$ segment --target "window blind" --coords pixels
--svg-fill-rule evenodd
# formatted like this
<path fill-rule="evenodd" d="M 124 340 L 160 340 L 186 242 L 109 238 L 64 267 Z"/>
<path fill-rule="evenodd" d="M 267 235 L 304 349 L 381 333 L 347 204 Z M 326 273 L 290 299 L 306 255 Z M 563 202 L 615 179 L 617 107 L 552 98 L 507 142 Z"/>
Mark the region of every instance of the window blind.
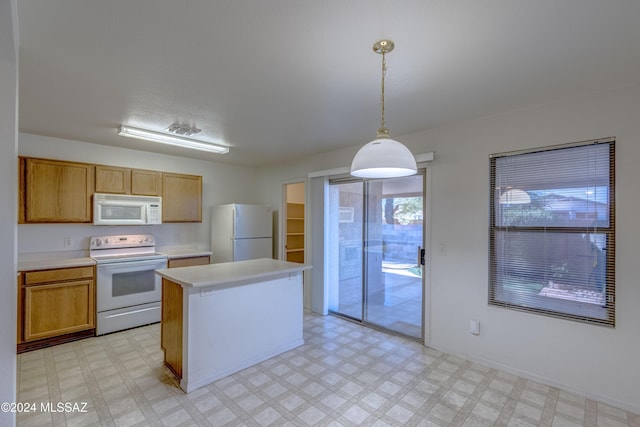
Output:
<path fill-rule="evenodd" d="M 489 304 L 580 321 L 611 326 L 615 323 L 615 139 L 610 138 L 534 150 L 490 155 L 490 228 Z"/>

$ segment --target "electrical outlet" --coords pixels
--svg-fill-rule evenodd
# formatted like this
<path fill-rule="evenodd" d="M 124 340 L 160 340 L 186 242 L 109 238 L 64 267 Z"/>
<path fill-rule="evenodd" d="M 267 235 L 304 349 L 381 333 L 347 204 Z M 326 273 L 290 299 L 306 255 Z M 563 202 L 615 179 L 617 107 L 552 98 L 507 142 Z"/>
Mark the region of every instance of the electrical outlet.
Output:
<path fill-rule="evenodd" d="M 443 243 L 440 243 L 439 246 L 439 255 L 442 256 L 446 256 L 447 254 L 447 245 Z"/>
<path fill-rule="evenodd" d="M 479 335 L 480 333 L 480 322 L 477 320 L 470 320 L 469 330 L 471 334 L 475 335 Z"/>
<path fill-rule="evenodd" d="M 182 235 L 180 233 L 176 233 L 174 237 L 174 242 L 177 243 L 181 242 L 182 240 Z"/>
<path fill-rule="evenodd" d="M 63 240 L 63 246 L 66 247 L 71 247 L 72 245 L 72 238 L 70 237 L 64 237 Z"/>

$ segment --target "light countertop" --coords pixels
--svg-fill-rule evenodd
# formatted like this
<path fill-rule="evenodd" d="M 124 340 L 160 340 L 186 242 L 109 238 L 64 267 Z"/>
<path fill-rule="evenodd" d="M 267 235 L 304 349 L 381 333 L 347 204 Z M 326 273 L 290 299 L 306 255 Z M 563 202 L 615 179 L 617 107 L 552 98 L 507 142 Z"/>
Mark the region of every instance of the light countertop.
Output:
<path fill-rule="evenodd" d="M 209 251 L 205 251 L 193 249 L 176 249 L 172 250 L 160 250 L 157 252 L 166 255 L 167 255 L 168 259 L 174 259 L 194 257 L 205 256 L 211 256 L 213 252 Z"/>
<path fill-rule="evenodd" d="M 52 257 L 53 258 L 48 258 L 25 260 L 18 260 L 18 271 L 29 271 L 49 269 L 60 268 L 66 268 L 88 266 L 92 266 L 97 263 L 92 258 L 88 257 L 57 258 Z"/>
<path fill-rule="evenodd" d="M 186 288 L 216 288 L 221 289 L 249 284 L 261 280 L 284 276 L 310 269 L 310 265 L 264 258 L 262 259 L 232 262 L 166 269 L 159 269 L 155 272 L 165 278 Z"/>
<path fill-rule="evenodd" d="M 66 268 L 87 266 L 91 266 L 97 264 L 94 260 L 88 256 L 88 251 L 61 251 L 57 252 L 44 252 L 24 253 L 18 254 L 18 260 L 17 271 L 29 271 L 60 268 Z M 178 247 L 168 247 L 162 248 L 157 252 L 167 256 L 170 259 L 186 258 L 204 256 L 211 256 L 212 252 L 198 249 L 190 245 L 186 245 Z"/>

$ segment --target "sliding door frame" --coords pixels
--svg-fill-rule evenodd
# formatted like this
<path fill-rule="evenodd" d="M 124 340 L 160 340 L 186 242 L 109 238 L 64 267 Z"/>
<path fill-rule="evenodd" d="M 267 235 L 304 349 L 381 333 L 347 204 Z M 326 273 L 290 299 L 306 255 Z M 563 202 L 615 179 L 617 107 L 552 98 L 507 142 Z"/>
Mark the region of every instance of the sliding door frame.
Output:
<path fill-rule="evenodd" d="M 361 288 L 361 299 L 362 303 L 360 319 L 329 309 L 330 314 L 358 323 L 368 327 L 415 340 L 427 345 L 429 336 L 427 322 L 430 298 L 429 286 L 430 280 L 430 252 L 427 247 L 427 243 L 430 242 L 430 193 L 428 185 L 430 185 L 430 168 L 423 167 L 418 169 L 418 175 L 422 176 L 423 217 L 422 226 L 422 242 L 421 247 L 425 250 L 424 265 L 420 265 L 422 269 L 421 288 L 421 332 L 419 337 L 405 334 L 399 331 L 393 330 L 367 320 L 369 280 L 368 268 L 369 254 L 366 246 L 369 241 L 368 220 L 369 212 L 369 182 L 378 180 L 369 180 L 345 176 L 329 179 L 328 185 L 347 183 L 361 183 L 363 196 L 362 223 L 362 239 L 360 248 L 362 256 L 361 275 L 362 279 Z"/>

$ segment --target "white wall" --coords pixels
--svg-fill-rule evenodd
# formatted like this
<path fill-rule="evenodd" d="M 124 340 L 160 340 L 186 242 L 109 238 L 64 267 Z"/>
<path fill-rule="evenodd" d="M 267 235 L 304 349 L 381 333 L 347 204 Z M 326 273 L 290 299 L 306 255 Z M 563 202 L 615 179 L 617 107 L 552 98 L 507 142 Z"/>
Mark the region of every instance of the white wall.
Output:
<path fill-rule="evenodd" d="M 196 245 L 201 249 L 210 249 L 210 227 L 209 222 L 211 206 L 235 202 L 244 203 L 256 203 L 257 193 L 255 187 L 256 171 L 252 168 L 233 166 L 186 158 L 151 153 L 68 140 L 21 133 L 19 137 L 19 154 L 25 156 L 83 162 L 198 175 L 203 176 L 203 223 L 167 224 L 148 226 L 95 226 L 87 224 L 22 224 L 18 226 L 18 253 L 60 251 L 79 251 L 88 249 L 90 237 L 94 235 L 125 234 L 143 233 L 155 235 L 157 246 Z M 70 247 L 63 246 L 65 237 L 72 237 L 72 243 Z"/>
<path fill-rule="evenodd" d="M 431 264 L 428 309 L 429 346 L 580 393 L 635 412 L 640 412 L 640 341 L 637 329 L 640 325 L 640 287 L 636 280 L 637 249 L 640 239 L 637 214 L 640 210 L 640 170 L 637 165 L 640 160 L 640 86 L 631 86 L 463 122 L 398 138 L 417 153 L 434 151 L 435 159 L 431 165 Z M 487 306 L 489 154 L 585 140 L 609 136 L 616 136 L 617 249 L 616 254 L 616 328 L 612 329 Z M 280 183 L 306 175 L 310 171 L 343 167 L 359 147 L 352 147 L 285 164 L 274 165 L 260 170 L 262 202 L 280 206 Z M 475 336 L 467 332 L 470 318 L 481 321 L 481 335 Z M 308 246 L 315 251 L 324 239 L 316 232 L 309 236 Z M 440 256 L 437 249 L 441 243 L 447 246 L 447 256 Z M 315 206 L 312 215 L 321 215 L 320 209 Z"/>
<path fill-rule="evenodd" d="M 0 383 L 0 402 L 16 402 L 16 235 L 17 207 L 17 102 L 18 81 L 17 72 L 18 68 L 17 47 L 17 12 L 15 0 L 0 0 L 0 192 L 6 200 L 0 206 L 0 238 L 3 243 L 0 247 L 0 269 L 2 293 L 0 300 L 0 361 L 2 368 L 2 379 Z M 0 425 L 12 425 L 16 422 L 14 414 L 0 411 Z"/>

